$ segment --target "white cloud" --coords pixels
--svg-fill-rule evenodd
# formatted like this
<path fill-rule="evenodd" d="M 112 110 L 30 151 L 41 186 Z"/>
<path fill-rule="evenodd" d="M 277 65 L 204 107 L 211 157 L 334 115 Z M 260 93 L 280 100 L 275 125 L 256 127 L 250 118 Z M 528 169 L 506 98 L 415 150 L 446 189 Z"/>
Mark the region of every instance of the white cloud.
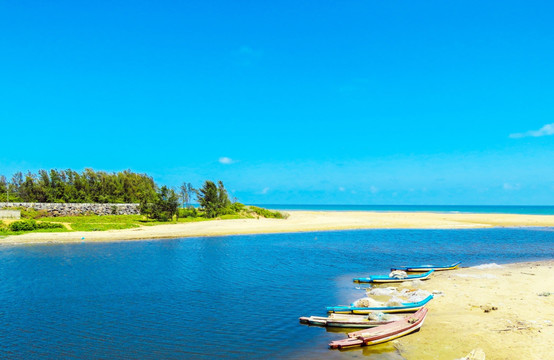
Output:
<path fill-rule="evenodd" d="M 270 189 L 269 187 L 265 187 L 261 192 L 261 194 L 267 194 Z"/>
<path fill-rule="evenodd" d="M 219 161 L 221 164 L 227 164 L 225 165 L 236 163 L 234 162 L 237 162 L 232 159 L 228 157 L 221 157 L 220 156 Z"/>
<path fill-rule="evenodd" d="M 377 193 L 379 190 L 377 187 L 373 186 L 370 187 L 370 192 L 373 194 Z"/>
<path fill-rule="evenodd" d="M 345 188 L 341 186 L 342 187 L 340 187 L 337 189 L 341 192 L 344 192 L 346 189 Z"/>
<path fill-rule="evenodd" d="M 522 133 L 518 133 L 510 134 L 509 137 L 512 138 L 536 137 L 546 136 L 550 135 L 554 135 L 554 123 L 550 123 L 545 125 L 541 128 L 538 130 L 532 130 Z"/>

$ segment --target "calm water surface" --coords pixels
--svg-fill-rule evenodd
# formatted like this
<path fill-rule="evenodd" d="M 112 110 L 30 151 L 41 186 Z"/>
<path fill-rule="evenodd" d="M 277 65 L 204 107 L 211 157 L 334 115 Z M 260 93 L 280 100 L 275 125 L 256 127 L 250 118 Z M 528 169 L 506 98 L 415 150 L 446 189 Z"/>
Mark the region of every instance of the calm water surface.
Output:
<path fill-rule="evenodd" d="M 378 360 L 400 358 L 390 344 L 344 352 L 327 350 L 328 341 L 344 337 L 343 333 L 298 324 L 298 316 L 324 315 L 326 306 L 349 303 L 364 294 L 351 281 L 352 277 L 387 272 L 390 266 L 411 263 L 448 263 L 461 259 L 465 266 L 494 262 L 501 263 L 554 258 L 554 231 L 543 229 L 480 229 L 476 230 L 369 230 L 198 238 L 102 244 L 41 245 L 0 248 L 0 357 L 18 359 L 42 358 L 109 359 L 203 359 L 224 358 L 335 359 L 359 357 Z"/>

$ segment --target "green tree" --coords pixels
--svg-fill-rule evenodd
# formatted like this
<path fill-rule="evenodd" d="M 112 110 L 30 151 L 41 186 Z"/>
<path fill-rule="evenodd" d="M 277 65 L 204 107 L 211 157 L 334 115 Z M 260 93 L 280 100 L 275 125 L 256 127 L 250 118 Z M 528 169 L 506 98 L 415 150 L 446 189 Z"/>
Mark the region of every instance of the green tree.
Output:
<path fill-rule="evenodd" d="M 149 208 L 150 216 L 155 219 L 162 221 L 168 221 L 173 219 L 173 217 L 177 212 L 179 205 L 179 198 L 175 191 L 171 189 L 166 186 L 162 186 L 156 197 L 154 201 Z"/>
<path fill-rule="evenodd" d="M 222 182 L 219 180 L 217 186 L 214 182 L 207 180 L 202 188 L 197 191 L 197 196 L 200 206 L 204 211 L 206 217 L 211 218 L 224 214 L 234 212 L 231 208 L 231 202 L 229 199 L 228 194 Z"/>
<path fill-rule="evenodd" d="M 213 181 L 206 180 L 202 188 L 197 190 L 197 196 L 200 207 L 205 211 L 205 216 L 209 218 L 215 218 L 218 214 L 219 198 L 218 189 Z"/>
<path fill-rule="evenodd" d="M 0 187 L 4 190 L 9 190 L 10 201 L 41 202 L 96 202 L 107 203 L 130 202 L 140 202 L 144 197 L 148 201 L 153 201 L 157 188 L 152 178 L 145 174 L 137 174 L 128 170 L 116 173 L 109 173 L 101 171 L 96 171 L 87 168 L 81 173 L 69 169 L 59 171 L 55 169 L 47 170 L 39 170 L 37 174 L 28 173 L 24 176 L 20 171 L 14 174 L 8 189 L 4 189 L 6 185 Z"/>
<path fill-rule="evenodd" d="M 181 192 L 181 196 L 183 203 L 183 207 L 189 208 L 192 200 L 193 194 L 194 196 L 195 190 L 191 183 L 183 182 L 183 183 L 179 188 Z"/>
<path fill-rule="evenodd" d="M 231 205 L 231 201 L 229 199 L 228 194 L 222 182 L 223 181 L 218 181 L 218 207 L 220 210 L 220 214 L 223 209 L 227 208 Z"/>

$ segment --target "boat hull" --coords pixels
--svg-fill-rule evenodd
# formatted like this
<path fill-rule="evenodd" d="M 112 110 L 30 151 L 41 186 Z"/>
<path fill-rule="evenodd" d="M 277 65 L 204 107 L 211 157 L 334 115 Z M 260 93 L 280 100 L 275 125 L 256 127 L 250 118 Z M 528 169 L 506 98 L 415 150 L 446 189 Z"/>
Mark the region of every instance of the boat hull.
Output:
<path fill-rule="evenodd" d="M 411 266 L 403 267 L 391 268 L 391 271 L 398 270 L 400 270 L 410 272 L 426 272 L 430 270 L 438 271 L 453 270 L 459 267 L 461 263 L 462 262 L 458 262 L 450 265 L 440 266 L 427 265 L 415 266 Z"/>
<path fill-rule="evenodd" d="M 318 326 L 336 327 L 345 328 L 367 328 L 379 326 L 387 324 L 399 319 L 384 321 L 375 321 L 367 320 L 367 316 L 357 315 L 348 315 L 352 318 L 340 318 L 334 319 L 331 317 L 318 317 L 320 316 L 303 317 L 299 318 L 300 322 L 306 324 Z"/>
<path fill-rule="evenodd" d="M 369 346 L 387 342 L 414 332 L 420 329 L 424 322 L 427 312 L 427 308 L 423 308 L 415 314 L 413 319 L 416 320 L 413 324 L 408 318 L 394 322 L 390 324 L 366 330 L 361 330 L 353 333 L 349 333 L 347 339 L 334 341 L 329 344 L 330 348 L 335 349 L 341 349 L 359 346 Z"/>
<path fill-rule="evenodd" d="M 396 313 L 415 312 L 422 308 L 426 304 L 432 299 L 433 299 L 433 295 L 429 295 L 428 297 L 423 300 L 419 302 L 413 303 L 405 303 L 401 306 L 391 307 L 365 307 L 343 306 L 327 307 L 327 311 L 330 313 L 347 314 L 368 314 L 371 312 Z"/>
<path fill-rule="evenodd" d="M 395 283 L 416 280 L 427 280 L 432 274 L 435 270 L 427 270 L 427 272 L 423 274 L 419 275 L 409 275 L 404 278 L 397 278 L 385 276 L 373 276 L 362 278 L 354 278 L 353 281 L 359 283 Z"/>

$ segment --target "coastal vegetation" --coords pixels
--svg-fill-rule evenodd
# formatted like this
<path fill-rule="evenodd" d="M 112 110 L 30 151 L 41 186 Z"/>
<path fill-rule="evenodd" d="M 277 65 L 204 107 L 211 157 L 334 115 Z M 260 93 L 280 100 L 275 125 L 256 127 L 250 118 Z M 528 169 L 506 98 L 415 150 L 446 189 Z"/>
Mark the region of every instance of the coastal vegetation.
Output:
<path fill-rule="evenodd" d="M 0 201 L 8 200 L 12 202 L 91 203 L 139 203 L 140 215 L 118 215 L 115 208 L 112 215 L 100 215 L 85 214 L 77 216 L 50 216 L 47 211 L 22 207 L 9 209 L 19 209 L 23 220 L 0 222 L 0 235 L 10 235 L 28 232 L 77 231 L 100 231 L 118 229 L 125 229 L 169 223 L 201 221 L 212 219 L 271 218 L 286 218 L 282 213 L 253 206 L 247 206 L 235 200 L 231 200 L 222 181 L 214 182 L 207 179 L 201 188 L 195 189 L 191 183 L 185 182 L 176 190 L 167 186 L 158 186 L 149 175 L 135 173 L 129 170 L 115 173 L 86 169 L 81 173 L 70 169 L 61 171 L 55 170 L 41 170 L 36 174 L 28 172 L 25 176 L 20 172 L 13 175 L 11 181 L 7 181 L 5 176 L 0 176 Z M 192 205 L 196 199 L 198 206 Z"/>
<path fill-rule="evenodd" d="M 29 172 L 24 175 L 20 172 L 15 173 L 9 182 L 4 175 L 0 175 L 0 201 L 58 203 L 137 203 L 145 199 L 149 201 L 153 200 L 158 187 L 150 175 L 135 173 L 129 170 L 111 173 L 103 171 L 98 171 L 88 168 L 80 173 L 71 169 L 63 170 L 52 169 L 48 171 L 40 170 L 36 174 Z"/>

